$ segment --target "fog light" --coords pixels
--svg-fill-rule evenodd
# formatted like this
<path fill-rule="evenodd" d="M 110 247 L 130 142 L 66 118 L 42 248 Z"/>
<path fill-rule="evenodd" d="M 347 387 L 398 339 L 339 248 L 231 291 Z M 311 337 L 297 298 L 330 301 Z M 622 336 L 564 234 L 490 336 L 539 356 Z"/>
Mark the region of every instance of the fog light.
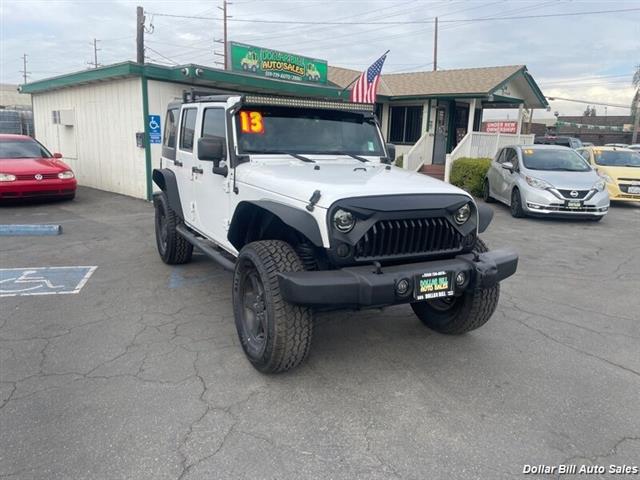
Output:
<path fill-rule="evenodd" d="M 455 280 L 456 284 L 456 285 L 460 287 L 464 285 L 467 279 L 465 272 L 459 272 L 456 276 Z"/>
<path fill-rule="evenodd" d="M 340 257 L 347 257 L 349 254 L 349 250 L 350 252 L 349 246 L 345 244 L 340 244 L 337 248 L 337 255 Z"/>
<path fill-rule="evenodd" d="M 410 286 L 410 281 L 407 279 L 400 279 L 396 284 L 396 293 L 401 296 L 402 296 L 406 295 L 409 291 L 411 284 Z"/>

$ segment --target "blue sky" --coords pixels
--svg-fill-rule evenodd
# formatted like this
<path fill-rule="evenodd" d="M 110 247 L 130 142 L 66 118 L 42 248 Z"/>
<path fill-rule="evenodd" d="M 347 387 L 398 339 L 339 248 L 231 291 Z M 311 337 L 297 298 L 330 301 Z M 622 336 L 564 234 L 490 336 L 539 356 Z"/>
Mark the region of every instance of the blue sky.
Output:
<path fill-rule="evenodd" d="M 525 64 L 547 96 L 568 97 L 628 105 L 632 99 L 631 77 L 640 60 L 640 10 L 619 13 L 558 17 L 478 21 L 476 19 L 640 8 L 640 1 L 520 0 L 457 0 L 437 1 L 415 0 L 237 0 L 230 6 L 229 39 L 326 59 L 333 65 L 363 69 L 387 49 L 391 49 L 384 73 L 432 69 L 433 23 L 388 25 L 305 25 L 241 22 L 252 19 L 273 21 L 402 22 L 440 18 L 438 69 Z M 147 15 L 147 26 L 154 31 L 147 35 L 149 61 L 160 63 L 199 63 L 212 66 L 220 59 L 213 54 L 214 39 L 222 37 L 221 13 L 216 7 L 219 1 L 63 1 L 1 0 L 1 22 L 0 83 L 21 83 L 22 53 L 27 53 L 30 81 L 84 69 L 93 58 L 93 37 L 99 40 L 99 63 L 106 64 L 135 59 L 135 7 L 140 4 L 150 13 L 189 15 L 215 18 L 208 20 L 184 19 Z M 551 110 L 566 114 L 581 114 L 585 105 L 554 100 Z M 607 114 L 628 114 L 628 109 L 609 107 Z M 597 107 L 598 114 L 604 114 L 604 107 Z"/>

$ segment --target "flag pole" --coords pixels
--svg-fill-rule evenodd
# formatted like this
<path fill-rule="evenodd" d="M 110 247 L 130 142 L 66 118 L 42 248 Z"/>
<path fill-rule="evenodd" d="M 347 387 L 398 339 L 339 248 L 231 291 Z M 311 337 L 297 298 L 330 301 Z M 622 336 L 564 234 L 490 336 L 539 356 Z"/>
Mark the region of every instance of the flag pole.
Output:
<path fill-rule="evenodd" d="M 343 96 L 342 95 L 344 92 L 346 90 L 351 86 L 359 79 L 362 74 L 361 72 L 357 77 L 356 77 L 346 86 L 340 91 L 339 96 Z M 386 55 L 391 51 L 389 50 L 388 50 L 379 57 L 380 58 L 384 57 Z"/>

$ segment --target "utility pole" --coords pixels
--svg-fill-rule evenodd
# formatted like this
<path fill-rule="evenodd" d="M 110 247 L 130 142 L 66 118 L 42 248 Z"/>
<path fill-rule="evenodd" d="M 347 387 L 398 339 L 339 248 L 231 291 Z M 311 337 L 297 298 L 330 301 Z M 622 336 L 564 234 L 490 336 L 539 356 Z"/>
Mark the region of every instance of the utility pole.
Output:
<path fill-rule="evenodd" d="M 433 71 L 437 71 L 437 60 L 438 38 L 438 17 L 435 17 L 434 41 L 433 65 Z"/>
<path fill-rule="evenodd" d="M 21 72 L 23 76 L 23 83 L 26 84 L 28 79 L 28 75 L 32 72 L 27 72 L 27 55 L 25 52 L 22 57 L 23 61 L 23 69 Z"/>
<path fill-rule="evenodd" d="M 97 48 L 97 43 L 100 41 L 94 38 L 92 44 L 93 44 L 94 56 L 94 61 L 92 62 L 87 62 L 88 64 L 93 66 L 93 68 L 97 68 L 102 65 L 98 64 L 98 59 L 97 52 L 101 50 Z"/>
<path fill-rule="evenodd" d="M 143 7 L 138 6 L 136 10 L 137 11 L 136 30 L 136 62 L 143 65 L 145 57 L 144 52 L 144 31 L 145 19 Z"/>
<path fill-rule="evenodd" d="M 229 19 L 228 12 L 227 6 L 232 4 L 226 0 L 223 0 L 223 7 L 216 7 L 223 11 L 223 36 L 222 43 L 218 39 L 217 43 L 221 43 L 223 44 L 224 51 L 223 55 L 224 65 L 224 70 L 229 69 L 228 33 L 228 17 Z"/>

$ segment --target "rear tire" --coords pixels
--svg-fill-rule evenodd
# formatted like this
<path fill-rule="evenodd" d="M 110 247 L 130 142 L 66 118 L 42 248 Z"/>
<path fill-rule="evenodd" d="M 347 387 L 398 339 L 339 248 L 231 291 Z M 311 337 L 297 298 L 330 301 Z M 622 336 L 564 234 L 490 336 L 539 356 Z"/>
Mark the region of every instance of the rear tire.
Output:
<path fill-rule="evenodd" d="M 247 245 L 240 251 L 236 264 L 233 281 L 233 305 L 236 327 L 242 347 L 249 360 L 256 369 L 264 373 L 278 373 L 292 369 L 305 360 L 310 349 L 313 327 L 313 316 L 311 308 L 290 304 L 283 299 L 279 290 L 278 273 L 289 271 L 304 271 L 303 264 L 294 249 L 286 242 L 275 240 L 253 242 Z"/>
<path fill-rule="evenodd" d="M 194 246 L 190 243 L 176 231 L 176 226 L 182 222 L 169 205 L 166 196 L 164 192 L 154 196 L 153 200 L 155 209 L 155 233 L 158 252 L 163 262 L 170 265 L 187 263 L 191 260 Z"/>
<path fill-rule="evenodd" d="M 483 200 L 487 203 L 493 203 L 494 199 L 490 196 L 490 189 L 489 180 L 485 178 L 483 185 Z"/>
<path fill-rule="evenodd" d="M 523 209 L 521 196 L 518 189 L 514 188 L 511 195 L 511 205 L 510 209 L 512 217 L 517 218 L 523 218 L 527 215 Z"/>
<path fill-rule="evenodd" d="M 411 303 L 411 307 L 422 323 L 431 329 L 444 334 L 459 335 L 476 329 L 485 324 L 493 314 L 498 304 L 500 288 L 498 283 L 494 287 L 483 289 L 476 289 L 465 292 L 462 296 L 428 301 Z M 479 253 L 488 251 L 486 244 L 478 238 L 474 247 L 473 251 Z"/>

